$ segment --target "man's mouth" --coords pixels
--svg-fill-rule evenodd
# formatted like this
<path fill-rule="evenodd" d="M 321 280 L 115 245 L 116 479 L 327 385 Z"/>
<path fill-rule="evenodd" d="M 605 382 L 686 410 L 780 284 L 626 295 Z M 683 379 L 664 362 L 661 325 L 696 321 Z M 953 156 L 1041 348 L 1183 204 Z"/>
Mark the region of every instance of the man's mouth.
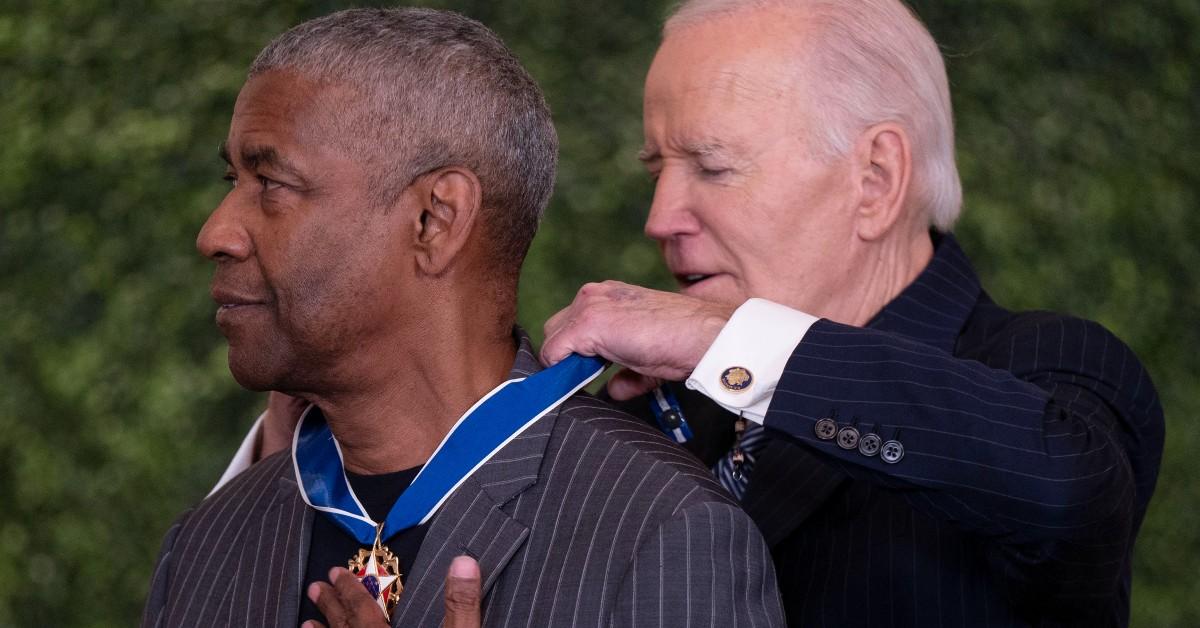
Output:
<path fill-rule="evenodd" d="M 218 323 L 225 321 L 231 316 L 238 312 L 251 310 L 258 306 L 265 306 L 265 301 L 236 291 L 217 287 L 212 287 L 211 296 L 218 306 L 216 314 Z"/>

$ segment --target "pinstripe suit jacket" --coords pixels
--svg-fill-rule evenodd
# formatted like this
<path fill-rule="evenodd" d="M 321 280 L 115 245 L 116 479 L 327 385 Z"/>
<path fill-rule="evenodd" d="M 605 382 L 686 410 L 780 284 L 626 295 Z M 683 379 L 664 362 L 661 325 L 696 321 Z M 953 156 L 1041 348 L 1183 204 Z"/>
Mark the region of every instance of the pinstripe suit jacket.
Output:
<path fill-rule="evenodd" d="M 790 624 L 808 626 L 1118 626 L 1128 623 L 1131 557 L 1134 539 L 1156 482 L 1163 440 L 1163 415 L 1152 383 L 1131 350 L 1096 323 L 1044 312 L 1012 313 L 994 304 L 983 291 L 969 262 L 952 237 L 943 236 L 926 271 L 864 329 L 818 320 L 793 352 L 764 421 L 772 440 L 758 458 L 744 504 L 770 543 Z M 893 464 L 817 436 L 815 424 L 824 418 L 903 444 L 905 456 Z M 690 391 L 680 391 L 689 420 L 711 434 L 713 422 L 729 426 L 719 407 Z M 709 459 L 730 441 L 718 432 L 715 445 L 700 443 Z"/>
<path fill-rule="evenodd" d="M 393 618 L 392 626 L 438 626 L 443 618 L 443 580 L 454 555 L 475 555 L 483 573 L 485 626 L 729 626 L 782 626 L 782 612 L 768 550 L 755 525 L 690 457 L 647 426 L 582 393 L 545 416 L 486 463 L 458 489 L 433 518 Z M 314 511 L 302 502 L 293 475 L 290 453 L 285 450 L 256 464 L 179 519 L 166 535 L 143 618 L 143 626 L 295 626 Z M 523 337 L 512 377 L 528 375 L 539 367 Z"/>

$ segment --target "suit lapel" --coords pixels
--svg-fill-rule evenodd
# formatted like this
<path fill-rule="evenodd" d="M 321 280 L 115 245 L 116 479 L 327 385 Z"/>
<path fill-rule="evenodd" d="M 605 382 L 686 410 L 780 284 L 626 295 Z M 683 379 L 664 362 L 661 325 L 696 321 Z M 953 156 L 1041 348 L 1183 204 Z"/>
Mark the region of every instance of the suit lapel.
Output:
<path fill-rule="evenodd" d="M 392 626 L 438 625 L 443 617 L 444 579 L 453 557 L 467 555 L 477 558 L 484 580 L 482 594 L 486 597 L 500 575 L 528 537 L 529 529 L 502 511 L 499 506 L 475 480 L 470 480 L 461 487 L 436 515 L 424 540 L 410 576 L 409 582 L 393 615 Z"/>
<path fill-rule="evenodd" d="M 444 580 L 451 561 L 458 555 L 470 555 L 479 562 L 483 579 L 482 591 L 485 598 L 529 536 L 529 528 L 501 509 L 538 481 L 541 465 L 558 413 L 557 409 L 549 413 L 498 452 L 495 456 L 476 471 L 447 501 L 433 518 L 412 569 L 408 584 L 392 617 L 392 626 L 414 626 L 439 625 L 444 615 Z M 518 330 L 518 356 L 509 377 L 524 377 L 540 369 L 527 337 Z"/>

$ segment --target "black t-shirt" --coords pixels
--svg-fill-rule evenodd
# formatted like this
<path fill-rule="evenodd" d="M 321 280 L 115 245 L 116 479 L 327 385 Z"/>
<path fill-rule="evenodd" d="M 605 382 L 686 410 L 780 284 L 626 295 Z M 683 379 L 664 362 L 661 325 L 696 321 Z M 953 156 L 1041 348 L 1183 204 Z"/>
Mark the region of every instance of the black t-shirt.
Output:
<path fill-rule="evenodd" d="M 368 549 L 339 527 L 325 513 L 317 512 L 314 518 L 310 546 L 301 595 L 299 623 L 312 619 L 327 623 L 317 606 L 307 598 L 307 588 L 314 581 L 328 581 L 328 571 L 335 566 L 346 567 L 349 560 L 356 555 L 359 549 Z M 345 472 L 355 494 L 372 519 L 379 521 L 384 519 L 394 503 L 417 475 L 421 466 L 382 475 L 363 476 Z M 415 560 L 428 527 L 427 523 L 401 532 L 382 542 L 399 560 L 402 583 L 406 583 L 409 571 Z"/>

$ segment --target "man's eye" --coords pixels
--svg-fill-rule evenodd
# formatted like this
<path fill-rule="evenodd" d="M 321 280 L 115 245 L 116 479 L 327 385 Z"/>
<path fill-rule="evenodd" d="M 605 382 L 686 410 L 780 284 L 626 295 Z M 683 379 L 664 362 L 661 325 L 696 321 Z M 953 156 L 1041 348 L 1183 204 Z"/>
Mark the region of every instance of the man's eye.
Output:
<path fill-rule="evenodd" d="M 236 187 L 237 183 L 237 176 L 231 172 L 226 172 L 222 178 L 225 181 L 230 183 L 231 187 Z"/>
<path fill-rule="evenodd" d="M 262 187 L 264 191 L 268 191 L 282 187 L 282 184 L 272 179 L 259 175 L 257 178 Z"/>
<path fill-rule="evenodd" d="M 726 168 L 702 167 L 699 168 L 699 173 L 706 178 L 717 178 L 730 172 L 730 169 Z"/>

